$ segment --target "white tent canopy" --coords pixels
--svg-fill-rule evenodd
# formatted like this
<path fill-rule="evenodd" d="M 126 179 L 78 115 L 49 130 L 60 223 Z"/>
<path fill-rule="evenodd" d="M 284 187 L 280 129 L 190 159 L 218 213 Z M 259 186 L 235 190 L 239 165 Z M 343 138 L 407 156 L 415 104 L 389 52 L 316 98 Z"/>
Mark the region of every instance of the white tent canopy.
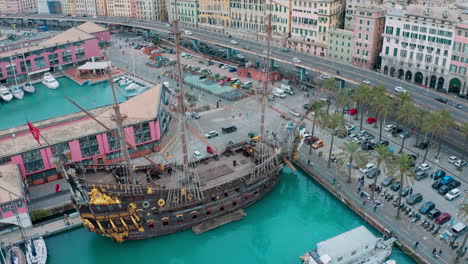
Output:
<path fill-rule="evenodd" d="M 83 65 L 77 68 L 80 70 L 100 70 L 109 68 L 111 66 L 111 62 L 109 61 L 107 62 L 87 62 Z"/>

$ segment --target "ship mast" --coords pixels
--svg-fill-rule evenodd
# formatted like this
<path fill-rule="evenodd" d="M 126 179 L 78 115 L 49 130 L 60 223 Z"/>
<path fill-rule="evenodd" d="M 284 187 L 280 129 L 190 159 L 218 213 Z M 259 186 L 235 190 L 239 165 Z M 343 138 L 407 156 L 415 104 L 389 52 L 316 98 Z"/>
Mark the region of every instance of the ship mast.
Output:
<path fill-rule="evenodd" d="M 265 98 L 268 93 L 269 71 L 270 56 L 270 52 L 271 28 L 272 30 L 271 22 L 272 16 L 271 12 L 272 6 L 272 1 L 270 0 L 270 12 L 267 16 L 268 23 L 266 28 L 267 34 L 267 48 L 266 61 L 264 65 L 264 67 L 265 77 L 262 86 L 263 84 L 263 89 L 261 99 L 261 114 L 260 131 L 259 136 L 260 134 L 260 139 L 263 143 L 264 141 L 264 136 L 265 124 L 264 126 L 265 120 L 265 111 L 266 109 Z"/>

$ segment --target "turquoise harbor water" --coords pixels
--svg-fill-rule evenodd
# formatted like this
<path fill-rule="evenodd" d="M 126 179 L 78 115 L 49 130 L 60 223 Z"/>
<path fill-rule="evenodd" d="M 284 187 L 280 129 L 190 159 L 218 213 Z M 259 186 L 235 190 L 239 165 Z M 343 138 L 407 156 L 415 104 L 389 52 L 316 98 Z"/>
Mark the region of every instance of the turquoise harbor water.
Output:
<path fill-rule="evenodd" d="M 271 194 L 251 207 L 246 209 L 247 217 L 240 221 L 228 224 L 217 229 L 197 236 L 190 230 L 158 238 L 120 243 L 113 242 L 109 239 L 90 233 L 83 228 L 78 229 L 57 235 L 46 239 L 49 251 L 49 264 L 115 264 L 120 263 L 209 264 L 213 263 L 228 264 L 254 264 L 258 263 L 273 264 L 279 264 L 300 263 L 299 256 L 309 250 L 314 248 L 317 243 L 356 227 L 365 223 L 362 219 L 336 199 L 312 180 L 300 172 L 294 172 L 287 167 L 283 173 L 281 180 Z M 406 264 L 415 263 L 395 247 L 390 259 L 396 260 L 398 264 Z"/>
<path fill-rule="evenodd" d="M 93 85 L 86 85 L 80 86 L 65 76 L 57 79 L 61 85 L 55 90 L 49 89 L 41 83 L 34 84 L 36 91 L 32 94 L 26 92 L 22 101 L 15 98 L 10 102 L 6 102 L 0 99 L 0 130 L 18 126 L 25 125 L 28 120 L 34 122 L 68 114 L 79 112 L 79 109 L 64 98 L 66 96 L 70 98 L 87 110 L 111 104 L 113 101 L 111 88 L 108 82 L 105 82 Z M 121 102 L 125 98 L 117 91 L 117 99 Z"/>

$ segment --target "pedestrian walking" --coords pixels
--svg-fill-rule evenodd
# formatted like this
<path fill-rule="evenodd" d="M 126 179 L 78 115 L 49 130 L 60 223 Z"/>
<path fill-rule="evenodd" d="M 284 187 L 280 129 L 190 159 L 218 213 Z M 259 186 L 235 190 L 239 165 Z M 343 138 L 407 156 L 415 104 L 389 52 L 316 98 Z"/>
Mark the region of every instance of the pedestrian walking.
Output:
<path fill-rule="evenodd" d="M 419 245 L 419 241 L 416 241 L 416 242 L 414 245 L 415 250 Z"/>
<path fill-rule="evenodd" d="M 378 206 L 376 205 L 374 205 L 373 212 L 376 212 L 376 210 Z"/>
<path fill-rule="evenodd" d="M 336 184 L 336 180 L 337 179 L 333 178 L 333 185 Z"/>
<path fill-rule="evenodd" d="M 435 247 L 432 251 L 432 256 L 433 254 L 434 258 L 437 251 L 436 248 Z"/>
<path fill-rule="evenodd" d="M 235 119 L 235 116 L 233 114 L 232 118 Z"/>
<path fill-rule="evenodd" d="M 439 256 L 443 255 L 442 254 L 442 249 L 440 247 L 439 252 Z"/>
<path fill-rule="evenodd" d="M 361 186 L 359 186 L 357 192 L 359 194 L 361 190 Z"/>
<path fill-rule="evenodd" d="M 363 205 L 365 208 L 366 204 L 366 200 L 363 201 Z"/>
<path fill-rule="evenodd" d="M 309 167 L 311 163 L 310 159 L 309 158 L 308 163 Z"/>

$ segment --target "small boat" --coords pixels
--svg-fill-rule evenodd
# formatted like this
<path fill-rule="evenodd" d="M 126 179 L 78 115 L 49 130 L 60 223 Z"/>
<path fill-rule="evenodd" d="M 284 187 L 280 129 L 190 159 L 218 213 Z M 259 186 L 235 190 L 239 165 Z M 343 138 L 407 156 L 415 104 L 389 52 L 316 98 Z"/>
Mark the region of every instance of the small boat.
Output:
<path fill-rule="evenodd" d="M 48 72 L 44 74 L 42 83 L 50 89 L 57 89 L 59 86 L 59 84 L 57 80 L 53 77 L 51 73 Z"/>
<path fill-rule="evenodd" d="M 43 238 L 41 237 L 40 237 L 36 239 L 31 239 L 27 244 L 26 246 L 27 250 L 26 256 L 27 262 L 29 264 L 46 264 L 47 260 L 47 247 L 45 242 Z"/>
<path fill-rule="evenodd" d="M 122 86 L 132 84 L 134 81 L 130 79 L 123 79 L 122 81 L 121 79 L 118 83 L 118 85 Z"/>
<path fill-rule="evenodd" d="M 4 100 L 8 102 L 9 102 L 13 99 L 13 95 L 12 94 L 8 89 L 7 87 L 3 86 L 1 86 L 0 89 L 0 97 Z"/>
<path fill-rule="evenodd" d="M 24 96 L 24 92 L 23 89 L 19 86 L 13 86 L 11 91 L 12 91 L 13 96 L 18 99 L 22 100 Z"/>
<path fill-rule="evenodd" d="M 125 88 L 126 91 L 135 90 L 139 89 L 141 86 L 135 83 L 132 83 Z"/>
<path fill-rule="evenodd" d="M 26 259 L 24 254 L 19 247 L 15 246 L 13 246 L 8 250 L 7 255 L 6 264 L 26 264 Z"/>
<path fill-rule="evenodd" d="M 376 236 L 363 226 L 360 226 L 356 228 L 322 242 L 318 242 L 316 249 L 309 251 L 300 257 L 304 264 L 315 264 L 319 263 L 334 264 L 353 264 L 357 263 L 364 264 L 381 264 L 389 257 L 392 251 L 392 247 L 396 239 L 392 237 L 386 240 Z"/>
<path fill-rule="evenodd" d="M 394 260 L 389 260 L 384 263 L 385 264 L 396 264 L 398 263 Z"/>
<path fill-rule="evenodd" d="M 29 82 L 25 83 L 23 86 L 23 90 L 29 93 L 34 93 L 35 91 L 35 87 Z"/>
<path fill-rule="evenodd" d="M 120 76 L 115 78 L 114 77 L 113 82 L 116 83 L 124 79 L 128 79 L 127 78 L 126 76 Z"/>

